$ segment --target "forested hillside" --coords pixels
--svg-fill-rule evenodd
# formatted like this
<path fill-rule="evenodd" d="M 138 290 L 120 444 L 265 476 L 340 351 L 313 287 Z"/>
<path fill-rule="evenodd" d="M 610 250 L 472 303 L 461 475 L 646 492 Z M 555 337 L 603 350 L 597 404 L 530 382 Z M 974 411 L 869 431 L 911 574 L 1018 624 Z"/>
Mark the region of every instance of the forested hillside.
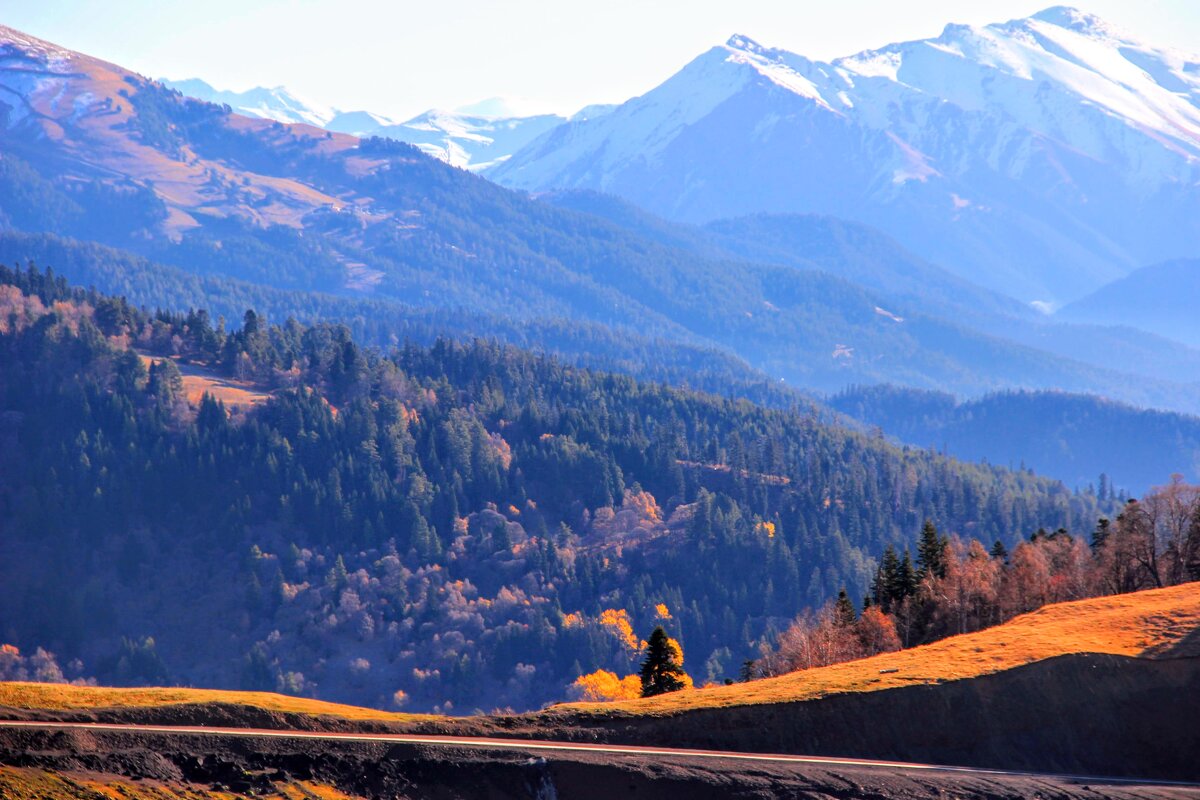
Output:
<path fill-rule="evenodd" d="M 629 374 L 638 378 L 689 386 L 720 394 L 731 394 L 775 406 L 789 404 L 804 396 L 796 389 L 771 379 L 733 354 L 708 346 L 675 341 L 632 330 L 615 331 L 605 326 L 556 316 L 517 321 L 497 311 L 428 307 L 392 299 L 277 288 L 216 274 L 196 274 L 107 246 L 45 234 L 0 232 L 0 263 L 46 265 L 75 284 L 125 298 L 134 305 L 169 308 L 206 308 L 217 326 L 223 318 L 235 323 L 249 306 L 272 319 L 294 318 L 304 323 L 333 320 L 346 325 L 359 343 L 387 348 L 408 341 L 427 344 L 452 334 L 459 339 L 486 338 L 549 354 L 573 364 Z"/>
<path fill-rule="evenodd" d="M 1107 504 L 1026 472 L 967 465 L 823 424 L 808 407 L 775 410 L 578 368 L 487 342 L 404 346 L 386 353 L 360 347 L 342 325 L 271 324 L 247 311 L 238 330 L 221 330 L 204 311 L 148 313 L 112 297 L 76 291 L 42 273 L 4 271 L 0 275 L 0 475 L 1 637 L 25 649 L 44 646 L 103 681 L 269 688 L 378 705 L 459 710 L 493 706 L 532 707 L 560 697 L 575 677 L 602 667 L 627 673 L 649 628 L 662 623 L 686 650 L 690 670 L 699 681 L 733 676 L 761 639 L 845 587 L 854 597 L 865 594 L 884 546 L 911 543 L 927 518 L 950 532 L 1013 544 L 1039 527 L 1091 530 Z M 229 408 L 195 390 L 206 383 L 239 388 Z"/>
<path fill-rule="evenodd" d="M 1200 418 L 1188 415 L 1147 410 L 1095 397 L 1058 392 L 1006 392 L 960 403 L 950 394 L 887 386 L 853 387 L 828 399 L 832 407 L 913 445 L 930 447 L 968 461 L 987 460 L 1006 467 L 1027 467 L 1062 480 L 1070 486 L 1091 487 L 1108 498 L 1123 490 L 1138 496 L 1176 472 L 1193 482 L 1200 478 Z"/>

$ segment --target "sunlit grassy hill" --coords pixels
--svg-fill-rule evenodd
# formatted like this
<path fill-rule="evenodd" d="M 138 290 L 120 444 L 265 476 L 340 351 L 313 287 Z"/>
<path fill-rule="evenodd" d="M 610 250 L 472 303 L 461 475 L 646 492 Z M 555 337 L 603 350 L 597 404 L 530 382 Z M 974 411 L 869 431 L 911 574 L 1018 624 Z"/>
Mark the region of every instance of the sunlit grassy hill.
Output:
<path fill-rule="evenodd" d="M 376 720 L 394 722 L 409 722 L 431 718 L 427 715 L 397 713 L 265 692 L 228 691 L 182 688 L 119 688 L 24 682 L 0 682 L 0 706 L 29 710 L 63 711 L 129 708 L 157 708 L 182 705 L 229 704 L 272 712 L 334 717 L 349 720 Z"/>
<path fill-rule="evenodd" d="M 1092 653 L 1152 658 L 1200 656 L 1200 582 L 1168 588 L 1052 605 L 983 631 L 949 638 L 932 644 L 860 660 L 747 683 L 678 692 L 653 698 L 609 703 L 577 703 L 556 705 L 552 714 L 621 712 L 643 714 L 811 700 L 838 694 L 864 692 L 979 677 L 1062 655 Z M 411 723 L 440 719 L 432 715 L 404 714 L 263 692 L 224 691 L 183 688 L 115 688 L 12 682 L 0 684 L 0 706 L 28 710 L 68 711 L 215 704 L 235 705 L 272 712 L 334 717 L 345 720 Z"/>
<path fill-rule="evenodd" d="M 810 700 L 836 694 L 875 691 L 919 684 L 934 684 L 994 673 L 1062 655 L 1094 653 L 1152 658 L 1200 655 L 1200 582 L 1163 589 L 1051 605 L 985 631 L 948 638 L 933 644 L 859 660 L 741 684 L 678 692 L 651 698 L 611 703 L 584 703 L 556 706 L 556 711 L 601 713 L 615 710 L 640 714 Z"/>

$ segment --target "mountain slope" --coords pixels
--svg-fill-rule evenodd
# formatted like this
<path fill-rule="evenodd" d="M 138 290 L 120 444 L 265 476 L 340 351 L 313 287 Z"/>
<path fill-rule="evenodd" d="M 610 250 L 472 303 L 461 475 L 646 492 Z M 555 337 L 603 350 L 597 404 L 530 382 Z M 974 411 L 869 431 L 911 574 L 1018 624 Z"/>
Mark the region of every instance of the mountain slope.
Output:
<path fill-rule="evenodd" d="M 898 382 L 971 394 L 1004 387 L 1062 387 L 1070 390 L 1110 392 L 1133 402 L 1200 409 L 1200 388 L 1180 380 L 1132 380 L 1116 369 L 1097 367 L 965 328 L 926 313 L 886 316 L 894 301 L 827 274 L 715 256 L 705 257 L 628 232 L 596 217 L 551 207 L 426 157 L 408 145 L 241 117 L 216 106 L 189 99 L 104 62 L 5 30 L 0 79 L 9 89 L 0 166 L 0 212 L 13 228 L 100 241 L 191 272 L 222 275 L 280 289 L 365 295 L 448 312 L 459 308 L 516 322 L 569 320 L 729 354 L 786 383 L 832 391 L 853 383 Z"/>
<path fill-rule="evenodd" d="M 545 723 L 572 738 L 613 742 L 652 741 L 668 746 L 751 749 L 769 753 L 797 752 L 1062 773 L 1169 777 L 1192 782 L 1200 778 L 1190 742 L 1191 721 L 1200 710 L 1200 697 L 1191 689 L 1200 674 L 1197 657 L 1198 597 L 1194 584 L 1048 606 L 998 627 L 899 652 L 753 682 L 610 704 L 583 704 L 544 711 Z M 1151 796 L 1170 794 L 1170 787 L 1159 787 Z"/>
<path fill-rule="evenodd" d="M 644 238 L 708 258 L 737 258 L 829 273 L 870 289 L 884 305 L 875 312 L 885 318 L 929 316 L 956 320 L 972 330 L 1103 369 L 1117 368 L 1155 381 L 1178 382 L 1200 373 L 1200 350 L 1151 333 L 1113 326 L 1106 317 L 1081 318 L 1073 323 L 1066 316 L 1050 317 L 999 293 L 981 288 L 919 257 L 876 229 L 824 215 L 766 214 L 716 221 L 701 227 L 663 220 L 615 196 L 583 190 L 571 190 L 542 194 L 542 201 L 603 217 Z M 1117 391 L 1112 387 L 1100 389 L 1101 394 Z"/>
<path fill-rule="evenodd" d="M 1168 337 L 1200 347 L 1200 321 L 1196 313 L 1196 301 L 1200 296 L 1200 259 L 1183 259 L 1145 267 L 1102 287 L 1093 293 L 1062 308 L 1055 316 L 1064 320 L 1100 322 L 1115 325 L 1124 325 Z"/>
<path fill-rule="evenodd" d="M 587 190 L 568 190 L 541 194 L 541 201 L 603 217 L 640 236 L 709 257 L 736 258 L 754 262 L 779 264 L 826 272 L 859 285 L 912 311 L 924 310 L 943 316 L 960 317 L 969 314 L 1032 321 L 1040 314 L 1008 296 L 989 291 L 919 257 L 876 229 L 824 214 L 760 214 L 714 221 L 701 227 L 661 219 L 617 197 Z"/>
<path fill-rule="evenodd" d="M 1146 658 L 1195 656 L 1197 631 L 1200 627 L 1200 594 L 1195 583 L 1171 587 L 1048 605 L 998 626 L 929 644 L 849 662 L 810 669 L 738 685 L 717 687 L 607 704 L 579 704 L 559 708 L 588 714 L 619 709 L 636 714 L 657 714 L 695 709 L 813 700 L 846 693 L 878 692 L 925 683 L 938 683 L 968 679 L 1062 656 L 1080 654 L 1103 654 Z"/>
<path fill-rule="evenodd" d="M 1200 171 L 1200 59 L 1151 47 L 1089 15 L 1058 7 L 1029 18 L 980 28 L 952 25 L 935 39 L 899 44 L 822 64 L 738 36 L 700 56 L 660 86 L 597 120 L 570 123 L 552 131 L 488 174 L 504 184 L 524 189 L 589 188 L 620 194 L 653 211 L 684 220 L 703 221 L 758 212 L 820 212 L 858 220 L 880 227 L 916 252 L 976 283 L 1030 301 L 1055 303 L 1074 299 L 1146 262 L 1194 254 L 1200 239 L 1200 203 L 1194 190 Z"/>

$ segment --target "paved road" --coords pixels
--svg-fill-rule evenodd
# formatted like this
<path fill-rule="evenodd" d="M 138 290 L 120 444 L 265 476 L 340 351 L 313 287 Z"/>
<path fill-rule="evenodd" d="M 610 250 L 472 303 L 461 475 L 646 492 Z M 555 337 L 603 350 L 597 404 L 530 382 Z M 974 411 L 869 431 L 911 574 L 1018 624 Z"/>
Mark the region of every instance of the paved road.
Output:
<path fill-rule="evenodd" d="M 779 754 L 768 754 L 627 745 L 498 738 L 401 734 L 347 733 L 195 726 L 161 726 L 99 723 L 0 721 L 0 728 L 64 729 L 169 735 L 196 735 L 299 739 L 490 749 L 505 749 L 526 752 L 563 752 L 582 751 L 590 753 L 636 756 L 676 757 L 690 759 L 785 763 L 800 765 L 849 766 L 905 771 L 921 771 L 988 776 L 1027 777 L 1104 784 L 1155 785 L 1200 788 L 1200 783 L 1052 774 L 877 760 Z"/>

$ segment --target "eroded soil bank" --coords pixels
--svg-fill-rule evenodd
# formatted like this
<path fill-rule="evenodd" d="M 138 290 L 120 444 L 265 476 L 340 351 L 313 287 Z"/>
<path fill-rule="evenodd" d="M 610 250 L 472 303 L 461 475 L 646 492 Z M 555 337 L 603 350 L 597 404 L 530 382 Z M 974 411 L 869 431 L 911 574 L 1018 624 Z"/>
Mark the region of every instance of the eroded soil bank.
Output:
<path fill-rule="evenodd" d="M 309 780 L 363 798 L 497 798 L 597 800 L 618 797 L 758 798 L 771 797 L 882 800 L 898 798 L 1060 798 L 1067 799 L 1200 797 L 1200 791 L 1177 787 L 969 773 L 922 772 L 843 765 L 830 766 L 740 762 L 730 759 L 648 756 L 619 756 L 581 752 L 551 754 L 459 747 L 205 735 L 0 729 L 0 763 L 67 774 L 114 775 L 186 788 L 200 796 L 223 791 L 247 798 L 271 793 L 280 783 Z"/>

